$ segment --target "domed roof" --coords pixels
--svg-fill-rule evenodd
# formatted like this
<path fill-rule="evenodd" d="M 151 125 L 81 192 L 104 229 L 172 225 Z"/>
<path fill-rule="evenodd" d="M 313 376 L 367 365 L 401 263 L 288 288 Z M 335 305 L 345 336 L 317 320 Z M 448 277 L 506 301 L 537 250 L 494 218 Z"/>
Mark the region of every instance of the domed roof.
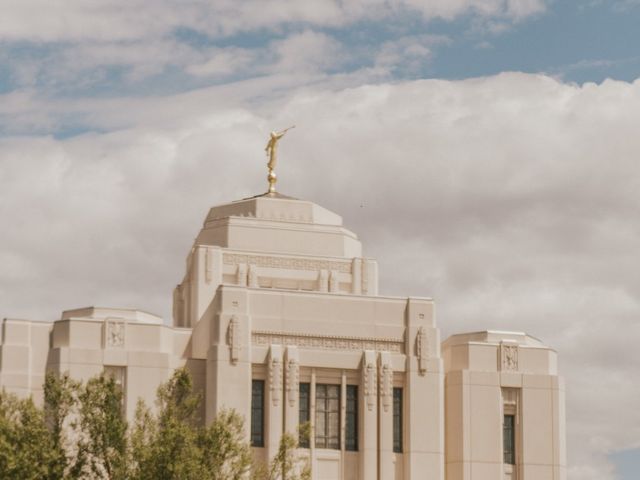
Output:
<path fill-rule="evenodd" d="M 196 245 L 212 245 L 228 248 L 276 253 L 299 254 L 352 258 L 361 256 L 362 247 L 354 233 L 343 227 L 342 217 L 310 201 L 296 199 L 279 193 L 272 192 L 217 206 L 211 208 L 204 222 L 203 227 L 196 240 Z"/>

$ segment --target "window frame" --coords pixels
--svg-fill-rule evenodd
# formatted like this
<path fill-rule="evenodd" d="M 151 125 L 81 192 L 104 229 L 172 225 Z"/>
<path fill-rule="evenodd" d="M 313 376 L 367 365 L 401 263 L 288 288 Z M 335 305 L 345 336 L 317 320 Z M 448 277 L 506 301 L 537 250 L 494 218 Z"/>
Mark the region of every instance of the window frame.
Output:
<path fill-rule="evenodd" d="M 345 419 L 345 450 L 355 452 L 359 451 L 359 414 L 358 409 L 359 401 L 358 390 L 359 390 L 357 385 L 352 385 L 346 384 Z"/>
<path fill-rule="evenodd" d="M 250 442 L 252 447 L 262 448 L 265 444 L 265 381 L 260 379 L 252 379 L 251 415 L 250 432 Z M 259 412 L 260 417 L 259 424 L 255 416 L 257 412 Z M 257 403 L 259 396 L 259 406 Z"/>
<path fill-rule="evenodd" d="M 503 460 L 503 464 L 512 466 L 516 465 L 516 415 L 513 413 L 504 413 L 503 418 Z M 510 422 L 506 422 L 508 418 Z"/>
<path fill-rule="evenodd" d="M 404 442 L 403 441 L 404 430 L 403 425 L 404 418 L 403 411 L 403 387 L 393 387 L 393 413 L 392 411 L 393 419 L 393 453 L 403 453 Z"/>
<path fill-rule="evenodd" d="M 341 450 L 341 384 L 330 384 L 316 383 L 315 388 L 315 407 L 314 444 L 316 448 L 336 450 Z M 330 435 L 332 428 L 335 432 L 335 435 Z M 336 405 L 333 409 L 330 406 L 332 403 Z M 318 421 L 322 418 L 322 422 Z"/>
<path fill-rule="evenodd" d="M 298 421 L 300 426 L 306 423 L 310 424 L 311 418 L 311 382 L 299 382 L 299 396 Z M 310 435 L 303 436 L 299 431 L 299 439 L 298 437 L 299 448 L 310 448 Z"/>

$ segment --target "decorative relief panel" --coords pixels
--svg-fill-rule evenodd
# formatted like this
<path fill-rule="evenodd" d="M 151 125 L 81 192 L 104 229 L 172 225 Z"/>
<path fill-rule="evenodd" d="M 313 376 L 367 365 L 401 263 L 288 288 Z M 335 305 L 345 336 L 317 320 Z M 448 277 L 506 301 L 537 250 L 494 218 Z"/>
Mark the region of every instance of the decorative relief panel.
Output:
<path fill-rule="evenodd" d="M 380 383 L 380 392 L 381 402 L 385 413 L 388 412 L 391 406 L 393 394 L 393 373 L 391 365 L 390 366 L 388 355 L 381 354 Z"/>
<path fill-rule="evenodd" d="M 417 333 L 416 338 L 416 354 L 418 361 L 418 367 L 420 375 L 425 375 L 427 368 L 427 363 L 429 355 L 429 345 L 426 331 L 424 327 L 420 327 Z"/>
<path fill-rule="evenodd" d="M 241 348 L 241 340 L 240 325 L 239 321 L 236 316 L 232 316 L 229 323 L 227 334 L 227 343 L 230 349 L 230 362 L 234 365 L 238 362 L 240 354 Z"/>
<path fill-rule="evenodd" d="M 296 405 L 299 388 L 299 361 L 295 358 L 288 358 L 287 362 L 286 383 L 287 395 L 289 402 L 289 404 L 292 408 Z"/>
<path fill-rule="evenodd" d="M 282 381 L 283 372 L 282 365 L 282 359 L 276 356 L 270 357 L 269 368 L 269 380 L 272 403 L 274 407 L 279 406 L 282 392 L 283 388 Z"/>
<path fill-rule="evenodd" d="M 299 270 L 317 271 L 322 269 L 329 270 L 336 270 L 343 273 L 351 273 L 351 262 L 347 262 L 301 258 L 250 255 L 225 253 L 223 256 L 223 263 L 226 265 L 237 265 L 242 264 L 255 265 L 259 267 L 276 268 Z"/>
<path fill-rule="evenodd" d="M 104 336 L 104 344 L 106 348 L 124 348 L 125 342 L 125 321 L 116 319 L 105 319 Z"/>
<path fill-rule="evenodd" d="M 518 366 L 518 344 L 509 344 L 504 342 L 500 344 L 500 370 L 505 371 L 517 371 L 519 367 Z"/>
<path fill-rule="evenodd" d="M 369 411 L 372 411 L 376 403 L 377 387 L 377 378 L 376 366 L 373 361 L 367 361 L 367 357 L 365 354 L 365 361 L 363 367 L 363 377 L 364 393 L 367 407 Z"/>
<path fill-rule="evenodd" d="M 287 346 L 290 345 L 306 348 L 328 350 L 353 350 L 360 351 L 364 350 L 387 351 L 394 353 L 404 353 L 403 342 L 395 339 L 388 339 L 357 337 L 329 336 L 318 336 L 303 334 L 278 332 L 258 331 L 252 331 L 252 342 L 254 345 L 267 346 L 274 344 Z"/>

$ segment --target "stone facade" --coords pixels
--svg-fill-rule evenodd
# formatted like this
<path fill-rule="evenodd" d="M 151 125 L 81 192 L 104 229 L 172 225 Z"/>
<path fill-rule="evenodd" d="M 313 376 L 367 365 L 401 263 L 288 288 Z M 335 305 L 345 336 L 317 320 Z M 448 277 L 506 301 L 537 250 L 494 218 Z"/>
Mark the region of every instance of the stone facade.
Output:
<path fill-rule="evenodd" d="M 485 332 L 455 335 L 441 343 L 431 298 L 390 298 L 378 294 L 378 273 L 376 260 L 364 257 L 356 235 L 343 227 L 341 217 L 312 203 L 272 193 L 212 208 L 187 258 L 186 274 L 174 292 L 174 325 L 165 325 L 162 319 L 140 311 L 105 308 L 88 308 L 63 312 L 61 319 L 52 323 L 4 319 L 0 349 L 0 383 L 5 389 L 41 400 L 44 373 L 48 369 L 86 379 L 105 370 L 115 374 L 124 387 L 127 415 L 132 416 L 138 397 L 152 405 L 157 386 L 169 378 L 173 370 L 184 365 L 192 372 L 196 387 L 204 393 L 203 418 L 209 423 L 221 409 L 232 407 L 244 415 L 256 458 L 271 458 L 284 430 L 296 432 L 300 421 L 309 420 L 313 431 L 305 450 L 310 458 L 314 479 L 555 480 L 565 479 L 564 390 L 557 371 L 557 353 L 525 333 Z"/>

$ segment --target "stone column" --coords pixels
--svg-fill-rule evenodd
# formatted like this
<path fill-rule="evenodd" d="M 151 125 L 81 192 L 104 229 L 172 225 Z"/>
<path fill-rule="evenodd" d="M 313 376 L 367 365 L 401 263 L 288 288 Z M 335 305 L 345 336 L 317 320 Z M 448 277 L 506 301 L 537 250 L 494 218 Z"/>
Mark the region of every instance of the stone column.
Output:
<path fill-rule="evenodd" d="M 362 258 L 354 258 L 352 262 L 352 293 L 356 295 L 362 294 Z"/>
<path fill-rule="evenodd" d="M 378 425 L 377 405 L 378 401 L 377 394 L 377 372 L 376 351 L 366 350 L 363 354 L 361 370 L 362 374 L 361 381 L 359 409 L 361 413 L 360 432 L 359 436 L 360 440 L 360 468 L 362 480 L 378 480 L 378 433 L 377 429 Z"/>
<path fill-rule="evenodd" d="M 393 371 L 391 363 L 391 357 L 389 352 L 381 352 L 379 356 L 379 410 L 378 414 L 379 422 L 379 466 L 380 470 L 379 474 L 381 479 L 394 479 L 393 442 Z"/>

